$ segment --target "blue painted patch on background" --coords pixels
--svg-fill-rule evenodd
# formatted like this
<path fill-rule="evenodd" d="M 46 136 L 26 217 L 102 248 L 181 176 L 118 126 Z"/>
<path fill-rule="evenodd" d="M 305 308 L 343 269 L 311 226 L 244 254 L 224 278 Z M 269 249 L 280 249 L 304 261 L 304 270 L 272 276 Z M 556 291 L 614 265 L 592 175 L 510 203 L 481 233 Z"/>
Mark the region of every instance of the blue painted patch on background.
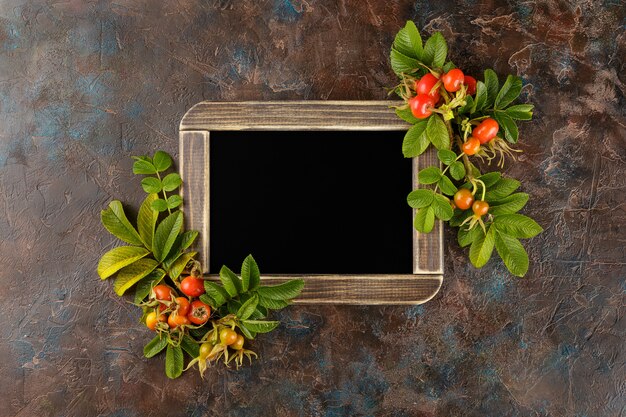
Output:
<path fill-rule="evenodd" d="M 15 351 L 17 355 L 18 365 L 23 366 L 27 363 L 31 362 L 35 356 L 35 352 L 32 344 L 26 341 L 16 340 L 11 342 L 14 353 Z"/>
<path fill-rule="evenodd" d="M 297 21 L 300 17 L 303 11 L 298 11 L 294 6 L 290 0 L 274 0 L 274 7 L 273 11 L 278 20 L 288 22 L 292 22 Z"/>
<path fill-rule="evenodd" d="M 20 44 L 21 36 L 20 32 L 16 24 L 12 22 L 3 22 L 3 28 L 5 33 L 5 37 L 4 41 L 2 45 L 2 50 L 7 52 L 16 50 L 16 49 L 20 48 Z"/>

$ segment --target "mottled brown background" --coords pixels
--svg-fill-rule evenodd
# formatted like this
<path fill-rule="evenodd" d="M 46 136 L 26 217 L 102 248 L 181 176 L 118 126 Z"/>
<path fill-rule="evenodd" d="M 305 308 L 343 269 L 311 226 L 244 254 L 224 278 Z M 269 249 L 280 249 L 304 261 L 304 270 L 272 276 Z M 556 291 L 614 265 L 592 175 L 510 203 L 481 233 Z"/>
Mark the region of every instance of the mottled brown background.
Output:
<path fill-rule="evenodd" d="M 626 121 L 624 109 L 625 4 L 620 1 L 476 1 L 274 0 L 84 1 L 2 0 L 0 4 L 0 416 L 357 416 L 624 416 L 625 408 L 624 334 Z M 526 279 L 514 279 L 496 259 L 479 271 L 468 265 L 466 253 L 456 245 L 453 232 L 446 232 L 446 278 L 439 296 L 419 307 L 293 307 L 279 315 L 285 325 L 255 345 L 262 359 L 241 371 L 213 370 L 203 382 L 194 372 L 172 382 L 163 375 L 163 358 L 145 360 L 141 348 L 151 336 L 137 324 L 139 310 L 113 294 L 110 283 L 100 281 L 94 271 L 98 257 L 115 242 L 99 225 L 99 212 L 114 196 L 137 206 L 141 197 L 138 179 L 131 175 L 131 156 L 162 148 L 177 154 L 177 124 L 186 110 L 200 100 L 383 99 L 394 78 L 388 63 L 388 49 L 394 34 L 410 18 L 427 33 L 440 29 L 449 41 L 454 61 L 472 74 L 493 65 L 500 74 L 512 72 L 524 77 L 525 97 L 536 105 L 536 118 L 521 128 L 522 161 L 507 168 L 508 174 L 521 179 L 532 200 L 524 211 L 545 226 L 545 234 L 526 243 L 533 263 Z"/>

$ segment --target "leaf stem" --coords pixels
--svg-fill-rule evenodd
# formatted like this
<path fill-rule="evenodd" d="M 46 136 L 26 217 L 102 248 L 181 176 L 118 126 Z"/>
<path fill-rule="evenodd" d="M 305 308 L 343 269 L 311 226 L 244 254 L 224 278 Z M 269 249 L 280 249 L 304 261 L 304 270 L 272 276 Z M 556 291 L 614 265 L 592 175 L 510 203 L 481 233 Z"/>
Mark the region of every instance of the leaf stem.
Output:
<path fill-rule="evenodd" d="M 165 200 L 167 209 L 169 214 L 171 214 L 171 211 L 168 205 L 167 204 L 167 196 L 165 191 L 162 187 L 162 192 L 164 199 Z M 158 171 L 157 170 L 156 174 L 160 182 L 162 183 L 161 178 Z"/>

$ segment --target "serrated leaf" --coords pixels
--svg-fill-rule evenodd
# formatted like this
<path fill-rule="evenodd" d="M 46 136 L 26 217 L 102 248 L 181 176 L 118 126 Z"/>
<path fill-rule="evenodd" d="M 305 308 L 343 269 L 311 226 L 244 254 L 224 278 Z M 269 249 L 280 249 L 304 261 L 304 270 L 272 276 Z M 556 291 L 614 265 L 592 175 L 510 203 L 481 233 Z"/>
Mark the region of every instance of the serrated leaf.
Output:
<path fill-rule="evenodd" d="M 207 295 L 211 297 L 216 303 L 213 307 L 217 308 L 224 304 L 228 300 L 232 297 L 230 295 L 223 287 L 216 283 L 205 279 L 204 284 L 205 290 Z"/>
<path fill-rule="evenodd" d="M 184 270 L 187 264 L 196 256 L 197 252 L 188 252 L 180 255 L 174 263 L 171 266 L 168 270 L 168 275 L 173 279 L 177 279 Z"/>
<path fill-rule="evenodd" d="M 489 202 L 496 201 L 508 196 L 512 193 L 520 186 L 520 182 L 516 180 L 507 178 L 502 178 L 492 186 L 487 188 L 485 195 L 485 201 Z"/>
<path fill-rule="evenodd" d="M 253 340 L 256 335 L 256 333 L 254 333 L 247 329 L 243 324 L 239 323 L 237 326 L 240 330 L 244 337 L 249 340 Z"/>
<path fill-rule="evenodd" d="M 485 108 L 490 108 L 494 103 L 499 90 L 499 82 L 497 74 L 491 69 L 484 70 L 485 85 L 487 90 L 487 99 L 485 103 Z"/>
<path fill-rule="evenodd" d="M 445 63 L 442 69 L 443 73 L 446 73 L 455 68 L 456 68 L 455 64 L 451 61 L 449 61 Z"/>
<path fill-rule="evenodd" d="M 147 156 L 132 156 L 131 158 L 138 161 L 146 161 L 152 163 L 152 158 L 151 158 Z"/>
<path fill-rule="evenodd" d="M 501 233 L 496 233 L 495 240 L 495 244 L 497 252 L 504 262 L 508 270 L 515 276 L 522 277 L 527 273 L 529 266 L 529 259 L 526 251 L 518 239 Z"/>
<path fill-rule="evenodd" d="M 172 160 L 169 154 L 163 151 L 157 151 L 153 157 L 153 164 L 156 169 L 160 172 L 167 170 L 172 164 Z"/>
<path fill-rule="evenodd" d="M 416 230 L 422 233 L 430 233 L 434 226 L 435 215 L 432 206 L 429 206 L 418 210 L 415 216 L 414 222 L 414 226 Z"/>
<path fill-rule="evenodd" d="M 429 141 L 438 149 L 450 149 L 450 139 L 445 123 L 439 115 L 433 114 L 428 120 L 426 131 Z"/>
<path fill-rule="evenodd" d="M 473 102 L 473 106 L 471 112 L 472 113 L 482 110 L 485 106 L 487 102 L 487 98 L 488 94 L 487 88 L 483 82 L 477 80 L 475 99 Z"/>
<path fill-rule="evenodd" d="M 521 91 L 522 87 L 522 81 L 519 77 L 512 75 L 508 75 L 506 80 L 504 84 L 498 93 L 495 99 L 494 106 L 495 109 L 503 109 L 512 102 L 518 97 Z"/>
<path fill-rule="evenodd" d="M 134 303 L 137 304 L 141 303 L 150 293 L 153 287 L 157 285 L 163 279 L 165 275 L 165 271 L 159 268 L 157 268 L 149 274 L 143 279 L 140 280 L 136 287 L 134 298 Z"/>
<path fill-rule="evenodd" d="M 432 184 L 438 182 L 442 176 L 442 170 L 436 167 L 429 167 L 422 170 L 418 172 L 418 179 L 419 183 L 424 184 Z"/>
<path fill-rule="evenodd" d="M 464 166 L 462 162 L 458 161 L 457 161 L 450 165 L 450 174 L 454 179 L 458 181 L 463 179 L 466 175 L 466 171 Z"/>
<path fill-rule="evenodd" d="M 278 285 L 268 286 L 262 286 L 257 288 L 257 293 L 262 297 L 267 299 L 284 301 L 285 300 L 290 300 L 299 296 L 305 284 L 304 280 L 300 279 L 293 279 Z"/>
<path fill-rule="evenodd" d="M 499 125 L 503 129 L 504 133 L 505 139 L 511 143 L 517 143 L 519 135 L 518 128 L 515 121 L 505 112 L 501 111 L 494 111 L 494 117 L 497 121 Z"/>
<path fill-rule="evenodd" d="M 500 180 L 501 176 L 502 175 L 498 172 L 491 172 L 483 175 L 478 178 L 484 183 L 487 188 L 488 189 Z"/>
<path fill-rule="evenodd" d="M 200 345 L 199 344 L 195 342 L 193 338 L 187 335 L 185 335 L 181 341 L 180 345 L 183 350 L 193 358 L 195 358 L 199 356 Z"/>
<path fill-rule="evenodd" d="M 154 233 L 159 214 L 157 210 L 152 209 L 152 203 L 159 197 L 155 194 L 149 194 L 144 200 L 140 208 L 137 219 L 137 225 L 139 234 L 145 247 L 151 252 Z"/>
<path fill-rule="evenodd" d="M 430 206 L 434 198 L 434 194 L 432 190 L 428 189 L 418 189 L 411 192 L 407 197 L 407 202 L 410 207 L 418 209 L 425 207 Z"/>
<path fill-rule="evenodd" d="M 233 299 L 232 299 L 227 302 L 227 309 L 229 314 L 231 314 L 235 315 L 239 309 L 242 305 L 242 303 L 237 300 Z"/>
<path fill-rule="evenodd" d="M 453 210 L 451 206 L 450 201 L 445 197 L 439 194 L 434 194 L 434 199 L 431 205 L 433 209 L 435 217 L 439 219 L 444 221 L 448 221 L 453 215 Z"/>
<path fill-rule="evenodd" d="M 170 173 L 163 178 L 162 183 L 162 187 L 165 191 L 169 192 L 174 190 L 178 188 L 182 183 L 182 179 L 178 173 Z"/>
<path fill-rule="evenodd" d="M 162 351 L 168 344 L 167 337 L 158 334 L 149 342 L 145 345 L 143 350 L 145 358 L 149 358 L 153 357 Z"/>
<path fill-rule="evenodd" d="M 158 261 L 162 261 L 167 257 L 179 234 L 183 223 L 183 216 L 182 212 L 178 211 L 171 214 L 164 219 L 158 226 L 155 233 L 153 243 L 153 252 L 155 257 Z"/>
<path fill-rule="evenodd" d="M 133 163 L 133 173 L 135 174 L 139 174 L 146 175 L 155 174 L 157 171 L 152 162 L 146 160 L 141 159 L 137 160 Z"/>
<path fill-rule="evenodd" d="M 422 40 L 419 32 L 414 22 L 408 20 L 404 28 L 400 29 L 395 38 L 393 43 L 393 47 L 404 55 L 420 60 L 422 58 L 423 50 Z"/>
<path fill-rule="evenodd" d="M 153 201 L 151 205 L 152 209 L 158 212 L 163 212 L 167 210 L 167 203 L 165 200 L 161 199 L 155 199 L 157 200 Z"/>
<path fill-rule="evenodd" d="M 114 200 L 109 203 L 109 207 L 101 212 L 101 220 L 104 227 L 112 234 L 121 240 L 132 245 L 142 246 L 143 242 L 139 234 L 128 220 L 124 212 L 123 207 L 120 201 Z"/>
<path fill-rule="evenodd" d="M 401 77 L 403 73 L 404 74 L 410 74 L 414 72 L 418 67 L 418 61 L 415 59 L 407 56 L 403 54 L 394 48 L 392 48 L 390 55 L 390 61 L 392 69 L 394 73 Z"/>
<path fill-rule="evenodd" d="M 242 264 L 241 270 L 242 286 L 243 291 L 254 290 L 260 283 L 260 271 L 258 265 L 252 256 L 253 255 L 248 255 L 244 260 Z"/>
<path fill-rule="evenodd" d="M 242 292 L 242 284 L 238 276 L 225 265 L 221 269 L 219 275 L 223 286 L 230 296 L 233 297 L 237 296 L 238 294 Z"/>
<path fill-rule="evenodd" d="M 520 104 L 518 105 L 514 105 L 509 107 L 505 110 L 508 116 L 515 120 L 531 120 L 533 114 L 532 110 L 534 106 L 530 104 Z"/>
<path fill-rule="evenodd" d="M 166 376 L 171 379 L 177 378 L 182 374 L 184 363 L 184 358 L 181 346 L 174 346 L 169 344 L 166 351 L 165 370 Z"/>
<path fill-rule="evenodd" d="M 446 165 L 450 165 L 455 162 L 457 156 L 453 151 L 445 149 L 440 149 L 437 153 L 438 159 L 443 163 Z"/>
<path fill-rule="evenodd" d="M 257 295 L 254 296 L 242 304 L 238 311 L 237 310 L 236 316 L 241 320 L 245 320 L 249 318 L 253 314 L 256 309 L 259 302 L 259 299 Z"/>
<path fill-rule="evenodd" d="M 531 238 L 537 235 L 543 231 L 543 228 L 531 218 L 520 214 L 507 214 L 494 217 L 494 223 L 498 229 L 498 230 L 514 238 Z"/>
<path fill-rule="evenodd" d="M 473 108 L 474 108 L 474 101 L 472 96 L 466 96 L 465 100 L 466 104 L 459 108 L 459 114 L 471 113 Z"/>
<path fill-rule="evenodd" d="M 242 324 L 250 331 L 257 333 L 267 333 L 275 329 L 280 323 L 279 321 L 272 321 L 250 320 L 242 320 Z"/>
<path fill-rule="evenodd" d="M 153 271 L 158 266 L 158 262 L 152 259 L 146 258 L 137 261 L 125 267 L 119 271 L 114 283 L 114 290 L 118 296 L 122 296 L 124 292 Z"/>
<path fill-rule="evenodd" d="M 442 175 L 438 183 L 438 185 L 442 192 L 447 195 L 451 196 L 455 194 L 458 190 L 458 189 L 446 175 Z"/>
<path fill-rule="evenodd" d="M 269 309 L 278 310 L 288 306 L 289 302 L 288 301 L 280 300 L 274 300 L 260 296 L 259 297 L 259 305 Z"/>
<path fill-rule="evenodd" d="M 523 208 L 527 202 L 529 198 L 528 194 L 524 193 L 516 193 L 497 201 L 490 203 L 489 213 L 495 216 L 515 213 Z"/>
<path fill-rule="evenodd" d="M 152 177 L 146 177 L 141 180 L 141 185 L 144 191 L 149 194 L 154 193 L 158 193 L 162 190 L 162 186 L 161 182 L 158 178 Z"/>
<path fill-rule="evenodd" d="M 121 247 L 117 247 L 105 253 L 101 258 L 98 264 L 97 271 L 102 280 L 111 276 L 121 269 L 144 257 L 150 253 L 149 251 L 144 248 L 135 246 L 123 246 Z"/>
<path fill-rule="evenodd" d="M 199 296 L 200 301 L 210 306 L 214 310 L 218 308 L 217 302 L 210 296 L 206 294 L 203 294 Z"/>
<path fill-rule="evenodd" d="M 198 235 L 198 231 L 187 231 L 178 235 L 173 246 L 168 255 L 163 262 L 163 267 L 168 270 L 174 262 L 181 256 L 181 252 L 188 248 L 194 241 Z"/>
<path fill-rule="evenodd" d="M 167 202 L 167 206 L 169 209 L 173 209 L 181 205 L 183 200 L 181 196 L 176 194 L 168 197 Z"/>
<path fill-rule="evenodd" d="M 490 258 L 494 248 L 495 240 L 494 234 L 496 228 L 490 227 L 486 234 L 473 241 L 470 247 L 469 257 L 471 262 L 476 268 L 480 268 L 485 265 Z"/>
<path fill-rule="evenodd" d="M 453 227 L 458 227 L 469 217 L 473 214 L 472 210 L 464 210 L 456 209 L 455 208 L 453 217 L 449 220 L 449 225 Z"/>
<path fill-rule="evenodd" d="M 469 230 L 466 229 L 466 227 L 460 227 L 458 231 L 457 239 L 460 247 L 465 247 L 470 245 L 476 240 L 484 235 L 481 227 L 477 226 Z"/>
<path fill-rule="evenodd" d="M 446 60 L 448 49 L 446 41 L 442 34 L 440 32 L 436 32 L 427 40 L 424 49 L 422 62 L 434 68 L 442 68 Z"/>
<path fill-rule="evenodd" d="M 410 128 L 409 128 L 404 137 L 402 148 L 404 157 L 408 158 L 412 158 L 422 154 L 427 149 L 429 142 L 426 132 L 427 120 L 420 121 Z"/>
<path fill-rule="evenodd" d="M 395 109 L 395 114 L 403 120 L 411 124 L 415 124 L 421 121 L 414 116 L 413 115 L 411 109 L 407 106 L 403 108 L 402 109 L 398 108 Z"/>

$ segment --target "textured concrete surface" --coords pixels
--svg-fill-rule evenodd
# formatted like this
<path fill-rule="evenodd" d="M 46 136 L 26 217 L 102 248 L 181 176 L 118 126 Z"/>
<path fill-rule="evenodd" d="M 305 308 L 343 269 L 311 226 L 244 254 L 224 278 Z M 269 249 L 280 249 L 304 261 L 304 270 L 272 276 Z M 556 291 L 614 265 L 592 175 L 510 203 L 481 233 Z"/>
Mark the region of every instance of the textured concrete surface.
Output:
<path fill-rule="evenodd" d="M 287 0 L 82 1 L 4 0 L 0 2 L 0 354 L 0 416 L 356 416 L 623 416 L 625 412 L 624 341 L 626 135 L 624 60 L 626 54 L 625 7 L 622 1 L 357 1 Z M 163 375 L 163 359 L 145 360 L 141 348 L 150 336 L 137 323 L 138 311 L 99 280 L 94 270 L 100 254 L 115 243 L 99 226 L 99 211 L 114 196 L 137 208 L 139 181 L 130 174 L 131 156 L 163 148 L 176 154 L 178 121 L 189 107 L 200 100 L 289 99 L 382 99 L 394 79 L 386 59 L 394 33 L 410 17 L 427 32 L 441 29 L 449 40 L 455 62 L 471 73 L 493 64 L 499 73 L 512 72 L 524 77 L 526 96 L 536 104 L 536 119 L 521 128 L 523 156 L 507 173 L 524 181 L 524 190 L 533 196 L 525 212 L 537 218 L 547 231 L 526 245 L 533 261 L 527 279 L 509 277 L 502 263 L 493 260 L 481 271 L 473 270 L 451 233 L 446 233 L 446 279 L 439 297 L 421 307 L 297 307 L 280 314 L 286 325 L 256 345 L 262 359 L 241 372 L 214 370 L 202 382 L 194 372 L 172 382 Z"/>

